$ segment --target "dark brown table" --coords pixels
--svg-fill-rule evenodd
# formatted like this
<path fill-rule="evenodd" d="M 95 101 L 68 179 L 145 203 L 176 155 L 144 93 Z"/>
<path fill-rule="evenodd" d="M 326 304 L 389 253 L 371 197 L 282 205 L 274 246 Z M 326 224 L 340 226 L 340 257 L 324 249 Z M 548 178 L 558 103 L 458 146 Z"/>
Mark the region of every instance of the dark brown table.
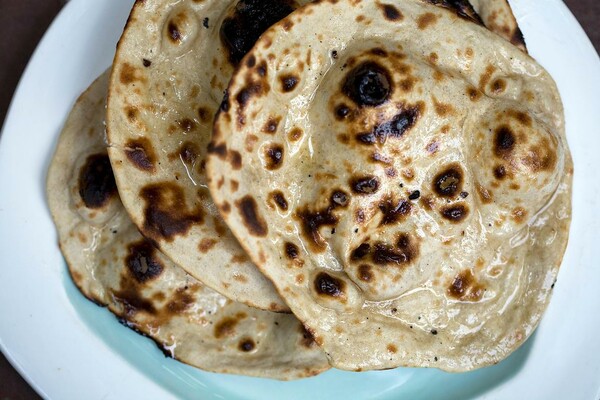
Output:
<path fill-rule="evenodd" d="M 15 88 L 28 60 L 45 31 L 63 5 L 64 0 L 0 0 L 0 127 L 3 122 Z M 37 395 L 12 367 L 0 353 L 0 400 L 16 400 L 39 399 Z M 576 16 L 590 37 L 597 50 L 600 51 L 600 0 L 564 0 Z"/>

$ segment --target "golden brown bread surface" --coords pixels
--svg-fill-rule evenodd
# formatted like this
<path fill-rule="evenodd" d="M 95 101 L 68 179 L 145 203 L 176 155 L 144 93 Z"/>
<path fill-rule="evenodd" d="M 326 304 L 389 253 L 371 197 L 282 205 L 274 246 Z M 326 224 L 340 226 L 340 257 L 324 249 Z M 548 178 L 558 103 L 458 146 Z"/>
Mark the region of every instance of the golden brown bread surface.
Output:
<path fill-rule="evenodd" d="M 406 366 L 436 367 L 450 371 L 465 371 L 500 362 L 533 332 L 547 306 L 567 241 L 570 220 L 572 164 L 565 137 L 563 109 L 555 83 L 545 70 L 524 52 L 459 13 L 415 0 L 376 2 L 341 0 L 313 3 L 292 14 L 265 33 L 235 73 L 216 121 L 207 164 L 210 192 L 226 223 L 259 268 L 270 278 L 298 318 L 309 327 L 335 367 L 354 370 L 378 369 Z M 239 165 L 231 164 L 232 155 L 239 155 Z"/>
<path fill-rule="evenodd" d="M 122 201 L 135 224 L 146 237 L 151 238 L 166 255 L 200 281 L 230 298 L 258 308 L 274 311 L 290 311 L 271 284 L 250 261 L 220 217 L 208 193 L 204 171 L 206 149 L 211 133 L 213 118 L 235 66 L 264 30 L 306 1 L 276 0 L 210 0 L 199 2 L 190 0 L 178 1 L 157 0 L 136 3 L 118 47 L 112 72 L 107 113 L 107 126 L 110 157 Z M 232 153 L 231 163 L 235 164 L 240 160 Z"/>
<path fill-rule="evenodd" d="M 156 0 L 136 3 L 118 47 L 111 79 L 107 124 L 110 158 L 115 171 L 120 195 L 136 226 L 180 266 L 207 285 L 233 299 L 255 307 L 277 311 L 288 311 L 288 307 L 278 295 L 269 281 L 257 271 L 221 220 L 207 191 L 204 175 L 204 158 L 213 118 L 234 68 L 264 30 L 306 1 L 278 0 L 211 1 L 197 2 L 190 0 L 178 2 Z M 468 1 L 426 0 L 442 8 L 446 8 L 462 18 L 481 23 L 480 18 Z M 477 2 L 477 10 L 487 16 L 496 0 Z M 489 17 L 491 30 L 506 26 Z M 238 165 L 239 155 L 232 152 L 230 163 Z M 432 22 L 426 18 L 418 22 L 424 27 Z M 502 15 L 512 15 L 509 7 Z"/>
<path fill-rule="evenodd" d="M 122 206 L 118 196 L 104 141 L 104 119 L 105 101 L 108 85 L 108 74 L 104 74 L 78 100 L 66 123 L 49 170 L 47 187 L 49 204 L 59 235 L 60 245 L 74 282 L 84 295 L 98 304 L 105 306 L 129 327 L 154 340 L 166 355 L 208 371 L 239 374 L 286 380 L 312 376 L 330 368 L 326 358 L 294 315 L 259 310 L 230 300 L 205 286 L 176 266 L 137 231 Z"/>

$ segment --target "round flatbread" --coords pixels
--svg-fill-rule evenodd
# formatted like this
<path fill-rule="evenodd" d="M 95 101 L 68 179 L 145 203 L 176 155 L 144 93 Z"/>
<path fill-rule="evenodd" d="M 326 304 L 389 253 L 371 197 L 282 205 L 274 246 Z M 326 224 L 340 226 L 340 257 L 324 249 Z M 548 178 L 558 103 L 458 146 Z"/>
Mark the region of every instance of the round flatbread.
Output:
<path fill-rule="evenodd" d="M 48 202 L 59 233 L 59 242 L 74 282 L 84 295 L 99 305 L 106 306 L 127 326 L 154 340 L 166 355 L 208 371 L 238 374 L 286 380 L 312 376 L 329 368 L 326 358 L 299 321 L 291 315 L 259 310 L 233 301 L 204 286 L 170 261 L 139 233 L 128 217 L 119 200 L 104 141 L 104 115 L 108 78 L 105 73 L 78 100 L 66 123 L 48 173 Z"/>
<path fill-rule="evenodd" d="M 136 2 L 117 50 L 110 83 L 107 119 L 109 154 L 122 201 L 136 226 L 170 258 L 190 274 L 208 286 L 234 300 L 259 308 L 274 311 L 290 311 L 271 284 L 250 261 L 220 217 L 209 195 L 204 174 L 204 160 L 211 133 L 213 118 L 235 66 L 265 29 L 288 14 L 303 1 L 283 0 L 227 0 L 185 1 L 149 0 Z M 238 166 L 239 158 L 234 153 L 229 160 L 233 167 Z"/>
<path fill-rule="evenodd" d="M 537 325 L 549 301 L 567 241 L 570 221 L 572 164 L 565 136 L 563 110 L 557 87 L 547 72 L 524 52 L 460 14 L 416 0 L 373 2 L 338 1 L 308 4 L 268 30 L 242 62 L 229 85 L 229 95 L 216 119 L 207 165 L 210 192 L 226 222 L 255 263 L 271 279 L 296 316 L 308 326 L 336 368 L 358 370 L 404 366 L 436 367 L 450 371 L 465 371 L 499 362 L 525 341 Z M 240 154 L 241 168 L 231 166 L 231 154 Z"/>

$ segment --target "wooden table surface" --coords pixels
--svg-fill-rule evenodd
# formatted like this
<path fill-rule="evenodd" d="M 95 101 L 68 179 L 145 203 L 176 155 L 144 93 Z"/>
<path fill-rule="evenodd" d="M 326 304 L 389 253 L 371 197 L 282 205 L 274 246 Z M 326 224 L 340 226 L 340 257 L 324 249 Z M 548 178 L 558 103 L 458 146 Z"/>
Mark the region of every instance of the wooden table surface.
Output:
<path fill-rule="evenodd" d="M 0 126 L 2 125 L 14 90 L 30 56 L 47 28 L 61 8 L 64 1 L 60 0 L 0 0 Z M 39 399 L 37 395 L 10 365 L 0 353 L 0 400 L 18 400 Z M 564 0 L 585 29 L 598 51 L 600 51 L 600 0 Z"/>

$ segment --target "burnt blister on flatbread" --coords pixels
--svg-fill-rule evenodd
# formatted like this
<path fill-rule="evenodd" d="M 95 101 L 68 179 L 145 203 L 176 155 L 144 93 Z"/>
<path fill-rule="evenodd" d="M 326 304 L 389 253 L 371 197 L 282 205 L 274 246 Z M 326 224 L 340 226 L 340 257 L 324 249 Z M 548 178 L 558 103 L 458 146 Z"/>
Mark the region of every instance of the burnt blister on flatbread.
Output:
<path fill-rule="evenodd" d="M 400 138 L 416 124 L 424 109 L 424 105 L 420 102 L 419 104 L 403 109 L 391 119 L 375 126 L 371 132 L 357 134 L 356 139 L 359 144 L 368 145 L 385 144 L 388 138 Z"/>
<path fill-rule="evenodd" d="M 235 203 L 246 225 L 246 227 L 251 234 L 255 236 L 266 236 L 268 229 L 266 222 L 258 212 L 256 200 L 250 196 L 246 196 Z"/>
<path fill-rule="evenodd" d="M 291 0 L 241 0 L 236 4 L 231 16 L 225 18 L 221 26 L 220 35 L 222 41 L 229 53 L 229 59 L 232 64 L 237 65 L 252 47 L 256 41 L 265 30 L 288 15 L 298 7 L 295 1 Z"/>
<path fill-rule="evenodd" d="M 84 165 L 79 172 L 78 187 L 79 185 L 79 194 L 86 207 L 93 209 L 101 208 L 106 205 L 111 198 L 117 195 L 117 189 L 114 176 L 111 168 L 109 159 L 107 154 L 102 153 L 88 156 Z"/>
<path fill-rule="evenodd" d="M 436 194 L 442 197 L 449 198 L 453 198 L 462 192 L 463 182 L 463 175 L 462 168 L 457 164 L 453 164 L 448 166 L 441 172 L 437 174 L 433 180 L 433 189 Z"/>
<path fill-rule="evenodd" d="M 150 241 L 142 240 L 142 241 L 130 244 L 128 248 L 129 253 L 126 258 L 126 263 L 129 270 L 138 282 L 142 283 L 155 278 L 160 275 L 164 268 L 161 262 L 156 258 L 155 254 L 156 250 Z"/>
<path fill-rule="evenodd" d="M 349 183 L 351 188 L 354 193 L 361 195 L 370 195 L 375 193 L 379 190 L 380 184 L 379 178 L 375 176 L 357 176 L 350 179 Z"/>
<path fill-rule="evenodd" d="M 150 141 L 146 138 L 138 138 L 140 139 L 131 140 L 127 143 L 125 152 L 130 162 L 138 169 L 149 172 L 155 172 L 156 166 L 156 155 Z"/>
<path fill-rule="evenodd" d="M 341 298 L 345 296 L 344 292 L 345 290 L 345 286 L 344 282 L 326 273 L 319 273 L 316 277 L 314 283 L 316 292 L 321 295 L 326 296 L 337 298 Z"/>
<path fill-rule="evenodd" d="M 152 235 L 153 239 L 159 241 L 163 240 L 168 241 L 172 241 L 175 236 L 185 234 L 193 225 L 203 223 L 204 219 L 205 213 L 201 205 L 197 205 L 194 209 L 190 209 L 186 202 L 183 190 L 176 183 L 168 182 L 146 185 L 140 192 L 140 198 L 146 203 L 144 228 L 147 233 Z"/>
<path fill-rule="evenodd" d="M 353 101 L 360 106 L 379 106 L 388 100 L 393 90 L 390 74 L 384 67 L 374 62 L 370 61 L 359 65 L 349 72 L 343 86 L 343 92 Z"/>

